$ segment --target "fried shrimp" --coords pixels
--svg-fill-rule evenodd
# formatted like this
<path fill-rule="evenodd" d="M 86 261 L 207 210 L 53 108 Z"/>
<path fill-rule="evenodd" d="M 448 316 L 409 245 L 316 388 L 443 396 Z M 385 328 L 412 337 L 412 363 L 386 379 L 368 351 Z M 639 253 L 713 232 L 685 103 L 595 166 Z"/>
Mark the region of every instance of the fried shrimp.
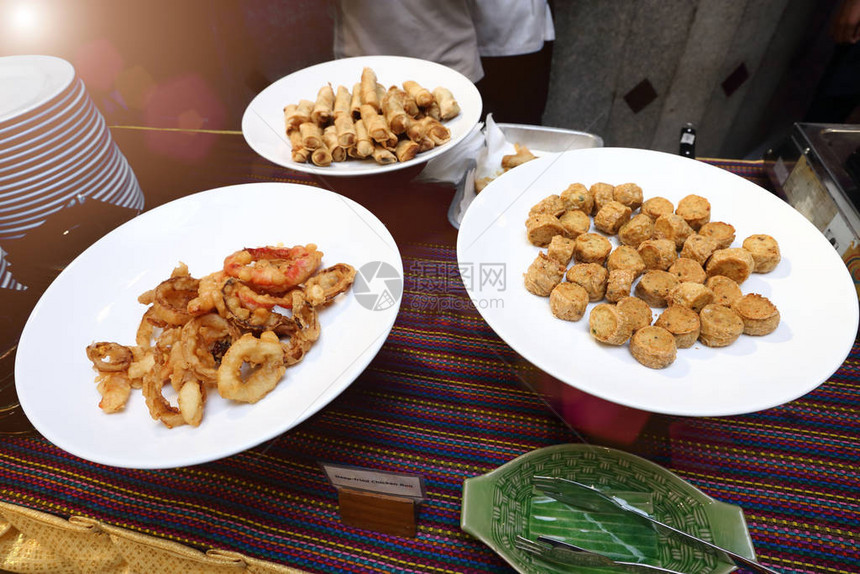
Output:
<path fill-rule="evenodd" d="M 296 246 L 289 248 L 273 247 L 247 248 L 236 252 L 225 258 L 224 271 L 227 275 L 236 278 L 260 291 L 275 294 L 282 294 L 306 281 L 318 268 L 323 255 L 313 243 L 305 246 Z"/>
<path fill-rule="evenodd" d="M 283 349 L 277 335 L 270 331 L 266 331 L 258 338 L 247 332 L 229 348 L 223 357 L 217 376 L 218 393 L 224 398 L 241 402 L 254 403 L 260 400 L 276 387 L 286 369 Z M 248 373 L 243 373 L 244 364 L 249 366 Z"/>

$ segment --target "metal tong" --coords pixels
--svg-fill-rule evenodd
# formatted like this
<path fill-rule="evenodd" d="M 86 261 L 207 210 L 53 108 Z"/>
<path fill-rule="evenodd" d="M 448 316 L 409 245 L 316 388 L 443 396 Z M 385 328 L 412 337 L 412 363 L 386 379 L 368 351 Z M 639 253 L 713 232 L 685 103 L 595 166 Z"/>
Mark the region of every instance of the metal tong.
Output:
<path fill-rule="evenodd" d="M 585 549 L 564 541 L 545 536 L 538 536 L 537 542 L 518 535 L 515 540 L 515 547 L 521 550 L 534 555 L 543 560 L 568 565 L 595 567 L 610 566 L 621 567 L 626 570 L 640 574 L 645 573 L 684 574 L 677 571 L 649 564 L 614 560 L 607 556 Z"/>
<path fill-rule="evenodd" d="M 732 563 L 763 574 L 780 574 L 775 570 L 771 569 L 750 558 L 745 557 L 657 520 L 646 513 L 602 492 L 596 488 L 571 480 L 559 477 L 533 476 L 532 485 L 551 498 L 573 507 L 596 512 L 625 512 L 648 523 L 659 532 L 675 535 L 707 552 L 711 552 Z"/>

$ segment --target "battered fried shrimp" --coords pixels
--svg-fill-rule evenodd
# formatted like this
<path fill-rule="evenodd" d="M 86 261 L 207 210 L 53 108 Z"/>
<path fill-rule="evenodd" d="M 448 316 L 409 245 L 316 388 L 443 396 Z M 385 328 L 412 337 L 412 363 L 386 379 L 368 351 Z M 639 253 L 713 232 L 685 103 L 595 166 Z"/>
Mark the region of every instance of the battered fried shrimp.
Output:
<path fill-rule="evenodd" d="M 275 247 L 248 248 L 235 252 L 225 259 L 223 271 L 228 275 L 237 278 L 261 291 L 275 294 L 283 293 L 305 281 L 316 271 L 324 253 L 317 250 L 316 245 L 310 244 L 305 246 L 295 246 L 291 248 Z"/>
<path fill-rule="evenodd" d="M 228 349 L 218 370 L 217 383 L 218 392 L 224 398 L 240 402 L 255 403 L 264 397 L 275 388 L 285 372 L 284 353 L 277 335 L 267 330 L 258 339 L 249 333 L 245 334 Z M 250 366 L 250 372 L 243 376 L 243 365 Z"/>
<path fill-rule="evenodd" d="M 132 387 L 128 376 L 123 372 L 104 372 L 97 377 L 97 389 L 101 397 L 101 399 L 98 406 L 106 413 L 115 413 L 123 410 L 130 396 Z"/>

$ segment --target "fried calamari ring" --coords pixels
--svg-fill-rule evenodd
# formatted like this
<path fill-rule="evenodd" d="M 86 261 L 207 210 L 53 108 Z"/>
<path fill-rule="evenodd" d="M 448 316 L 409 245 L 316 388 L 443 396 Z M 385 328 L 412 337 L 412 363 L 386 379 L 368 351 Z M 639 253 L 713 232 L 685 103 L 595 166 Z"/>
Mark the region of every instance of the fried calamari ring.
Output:
<path fill-rule="evenodd" d="M 128 347 L 112 342 L 95 342 L 85 348 L 87 356 L 93 364 L 96 369 L 102 372 L 114 372 L 125 371 L 131 363 L 133 358 L 132 350 Z"/>
<path fill-rule="evenodd" d="M 163 395 L 162 390 L 169 380 L 169 369 L 164 354 L 157 344 L 154 348 L 155 356 L 155 366 L 143 379 L 142 393 L 151 417 L 155 420 L 159 420 L 169 428 L 173 428 L 185 424 L 185 420 L 179 409 L 170 405 Z"/>
<path fill-rule="evenodd" d="M 282 294 L 299 285 L 309 278 L 319 266 L 323 255 L 312 243 L 305 246 L 295 246 L 291 248 L 272 247 L 248 248 L 236 252 L 225 258 L 224 271 L 227 275 L 238 279 L 259 291 L 274 294 Z"/>
<path fill-rule="evenodd" d="M 189 276 L 179 276 L 165 280 L 156 287 L 152 309 L 155 318 L 171 325 L 183 325 L 193 317 L 187 310 L 189 302 L 198 296 L 199 280 Z"/>
<path fill-rule="evenodd" d="M 351 265 L 340 263 L 317 272 L 306 281 L 304 289 L 308 302 L 314 306 L 320 306 L 328 304 L 339 294 L 347 291 L 354 282 L 356 271 Z"/>
<path fill-rule="evenodd" d="M 261 399 L 277 386 L 286 369 L 283 350 L 276 334 L 266 330 L 259 339 L 247 332 L 229 348 L 223 358 L 217 375 L 218 392 L 224 398 L 241 402 L 254 403 Z M 250 372 L 243 378 L 243 367 L 246 364 L 250 366 Z"/>

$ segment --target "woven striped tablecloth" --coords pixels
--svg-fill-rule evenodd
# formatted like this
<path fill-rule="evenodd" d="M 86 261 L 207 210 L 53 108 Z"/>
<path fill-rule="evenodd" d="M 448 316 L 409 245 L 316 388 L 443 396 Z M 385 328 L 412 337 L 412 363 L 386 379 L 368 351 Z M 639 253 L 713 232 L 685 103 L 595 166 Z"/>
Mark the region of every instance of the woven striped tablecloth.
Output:
<path fill-rule="evenodd" d="M 62 451 L 38 435 L 0 437 L 0 500 L 64 517 L 81 516 L 198 548 L 227 550 L 312 572 L 510 572 L 511 568 L 483 544 L 460 530 L 462 480 L 487 472 L 535 448 L 583 440 L 583 435 L 565 424 L 521 381 L 514 366 L 519 357 L 482 321 L 458 279 L 454 245 L 412 244 L 403 246 L 405 286 L 400 315 L 379 355 L 348 389 L 323 410 L 289 432 L 241 454 L 199 466 L 166 470 L 125 470 L 90 463 Z M 860 571 L 860 384 L 857 377 L 860 348 L 856 343 L 845 363 L 822 387 L 786 405 L 750 415 L 716 418 L 690 418 L 653 415 L 637 438 L 624 448 L 669 468 L 714 498 L 742 506 L 761 561 L 784 572 L 850 573 Z M 340 521 L 336 492 L 321 473 L 320 461 L 421 475 L 425 478 L 428 498 L 419 510 L 417 538 L 404 538 L 348 527 Z M 760 164 L 713 162 L 753 180 L 764 177 Z"/>

